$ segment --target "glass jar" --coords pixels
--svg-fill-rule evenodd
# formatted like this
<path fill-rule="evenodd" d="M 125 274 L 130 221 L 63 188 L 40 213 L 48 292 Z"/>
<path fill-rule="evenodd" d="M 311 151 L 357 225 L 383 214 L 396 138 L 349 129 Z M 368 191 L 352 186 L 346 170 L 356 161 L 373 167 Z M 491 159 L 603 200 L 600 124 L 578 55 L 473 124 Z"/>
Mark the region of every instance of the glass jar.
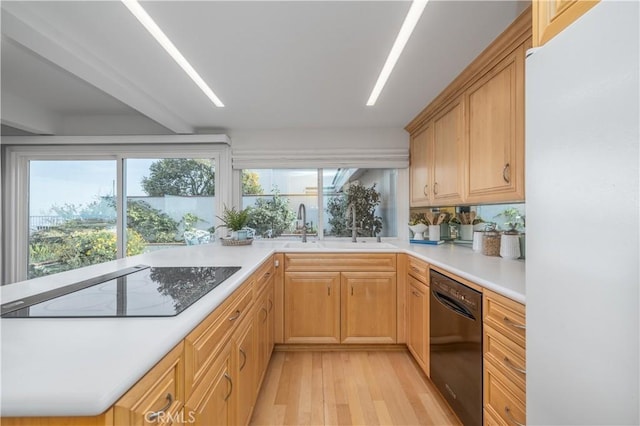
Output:
<path fill-rule="evenodd" d="M 484 235 L 482 247 L 482 253 L 487 256 L 500 256 L 501 236 L 499 232 L 495 231 L 485 231 Z"/>

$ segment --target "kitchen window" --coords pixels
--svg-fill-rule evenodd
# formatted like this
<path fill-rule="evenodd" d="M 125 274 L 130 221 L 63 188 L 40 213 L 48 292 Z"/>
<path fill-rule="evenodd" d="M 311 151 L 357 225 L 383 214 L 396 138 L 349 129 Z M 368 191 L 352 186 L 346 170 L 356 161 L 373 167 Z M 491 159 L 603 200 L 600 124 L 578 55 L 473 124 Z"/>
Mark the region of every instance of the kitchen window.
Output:
<path fill-rule="evenodd" d="M 51 274 L 120 258 L 181 245 L 209 243 L 223 204 L 230 204 L 230 191 L 223 188 L 231 183 L 228 147 L 221 144 L 185 145 L 159 144 L 147 145 L 12 146 L 5 148 L 3 170 L 5 183 L 3 221 L 4 237 L 3 257 L 5 273 L 3 284 Z"/>
<path fill-rule="evenodd" d="M 264 238 L 286 238 L 299 237 L 302 232 L 302 220 L 298 218 L 301 204 L 305 204 L 307 237 L 350 237 L 352 232 L 352 220 L 348 219 L 346 211 L 349 203 L 353 202 L 356 206 L 357 237 L 397 237 L 398 169 L 366 168 L 355 168 L 293 169 L 242 169 L 242 207 L 252 206 L 249 227 L 256 229 L 256 236 Z"/>

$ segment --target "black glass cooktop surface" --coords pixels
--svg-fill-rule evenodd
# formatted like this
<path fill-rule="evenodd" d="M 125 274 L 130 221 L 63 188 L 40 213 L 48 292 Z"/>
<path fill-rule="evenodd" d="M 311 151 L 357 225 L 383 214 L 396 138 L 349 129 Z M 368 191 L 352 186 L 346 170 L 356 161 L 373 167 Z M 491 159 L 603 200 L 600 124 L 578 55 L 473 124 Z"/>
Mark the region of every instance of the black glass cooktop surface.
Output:
<path fill-rule="evenodd" d="M 3 318 L 62 318 L 85 317 L 164 317 L 177 315 L 239 270 L 240 267 L 150 267 L 145 265 L 140 265 L 116 272 L 93 278 L 19 300 L 6 303 L 1 306 Z"/>

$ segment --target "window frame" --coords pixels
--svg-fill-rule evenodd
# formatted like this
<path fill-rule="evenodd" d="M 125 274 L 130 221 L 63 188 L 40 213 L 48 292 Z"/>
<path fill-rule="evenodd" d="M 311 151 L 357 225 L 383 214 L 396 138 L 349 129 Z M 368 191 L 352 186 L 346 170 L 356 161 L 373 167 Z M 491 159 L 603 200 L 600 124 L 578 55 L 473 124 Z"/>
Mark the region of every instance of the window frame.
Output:
<path fill-rule="evenodd" d="M 27 138 L 43 145 L 19 144 L 3 146 L 2 235 L 2 283 L 6 284 L 26 280 L 29 260 L 28 246 L 29 242 L 29 167 L 30 161 L 65 160 L 114 160 L 116 164 L 116 184 L 117 188 L 116 207 L 117 251 L 116 260 L 126 256 L 125 225 L 125 160 L 137 158 L 208 158 L 214 160 L 216 173 L 215 189 L 217 198 L 215 216 L 221 216 L 223 204 L 230 205 L 233 197 L 232 188 L 231 154 L 228 139 L 221 141 L 218 134 L 208 138 L 198 137 L 194 142 L 194 138 L 182 137 L 147 137 L 143 141 L 136 137 L 131 137 L 135 143 L 127 143 L 127 137 L 101 137 L 98 143 L 91 143 L 91 138 L 83 145 L 78 137 L 55 137 L 57 144 L 46 144 L 46 140 L 52 137 Z"/>
<path fill-rule="evenodd" d="M 350 168 L 391 169 L 397 169 L 396 214 L 396 223 L 397 235 L 394 237 L 385 237 L 385 238 L 401 240 L 408 240 L 409 236 L 409 230 L 407 225 L 409 218 L 409 169 L 406 167 L 383 167 L 378 164 L 374 164 L 367 166 L 343 164 L 339 167 Z M 242 168 L 235 168 L 233 171 L 233 186 L 234 205 L 245 207 L 243 204 L 242 175 L 243 170 L 262 169 L 298 169 L 305 168 L 317 170 L 317 188 L 323 188 L 323 170 L 335 168 L 330 166 L 322 167 L 309 167 L 306 165 L 294 167 L 272 167 L 269 164 L 262 167 L 255 166 Z M 318 224 L 324 223 L 325 207 L 323 202 L 324 192 L 318 189 L 318 207 Z M 317 240 L 324 240 L 325 238 L 323 226 L 318 226 L 318 231 Z M 339 237 L 329 236 L 326 238 L 335 239 L 341 238 L 345 239 L 349 237 Z"/>

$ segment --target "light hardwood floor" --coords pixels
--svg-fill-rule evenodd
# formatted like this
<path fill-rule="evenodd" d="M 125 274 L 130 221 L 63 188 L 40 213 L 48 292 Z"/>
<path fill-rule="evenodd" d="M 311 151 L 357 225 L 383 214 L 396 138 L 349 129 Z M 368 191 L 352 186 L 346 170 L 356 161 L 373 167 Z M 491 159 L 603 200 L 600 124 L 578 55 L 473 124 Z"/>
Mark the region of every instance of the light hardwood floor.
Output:
<path fill-rule="evenodd" d="M 460 424 L 430 381 L 420 372 L 408 353 L 402 351 L 364 352 L 274 352 L 251 419 L 251 425 L 456 425 Z"/>

